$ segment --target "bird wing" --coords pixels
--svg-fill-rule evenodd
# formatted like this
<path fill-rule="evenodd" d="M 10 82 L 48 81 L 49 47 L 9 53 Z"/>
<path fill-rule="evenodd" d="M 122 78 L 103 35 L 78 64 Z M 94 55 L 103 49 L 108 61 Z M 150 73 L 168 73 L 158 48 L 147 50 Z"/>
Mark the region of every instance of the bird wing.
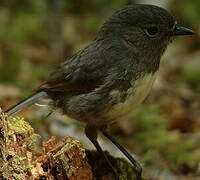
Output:
<path fill-rule="evenodd" d="M 108 51 L 110 47 L 103 44 L 103 42 L 98 42 L 94 41 L 94 42 L 82 50 L 70 59 L 61 64 L 49 77 L 39 88 L 37 91 L 56 92 L 78 92 L 82 93 L 89 92 L 101 85 L 104 80 L 110 65 L 109 64 L 105 55 L 106 51 Z"/>

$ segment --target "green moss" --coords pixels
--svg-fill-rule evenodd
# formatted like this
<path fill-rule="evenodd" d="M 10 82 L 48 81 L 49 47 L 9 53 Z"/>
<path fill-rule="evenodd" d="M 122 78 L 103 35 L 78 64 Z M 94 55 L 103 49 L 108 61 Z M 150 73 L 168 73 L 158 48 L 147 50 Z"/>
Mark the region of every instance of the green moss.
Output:
<path fill-rule="evenodd" d="M 24 121 L 24 119 L 22 118 L 17 117 L 15 118 L 11 117 L 13 118 L 9 118 L 8 123 L 8 130 L 7 135 L 8 137 L 12 137 L 14 134 L 15 136 L 19 134 L 26 142 L 25 144 L 27 148 L 32 149 L 35 147 L 35 143 L 37 139 L 36 137 L 39 136 L 34 133 L 34 129 L 30 126 L 28 122 Z M 10 154 L 15 155 L 15 154 L 14 150 L 12 153 L 10 150 Z M 12 139 L 8 138 L 8 144 L 10 140 L 13 141 Z"/>
<path fill-rule="evenodd" d="M 11 136 L 14 134 L 18 134 L 17 133 L 29 135 L 33 134 L 34 132 L 33 128 L 30 126 L 28 122 L 24 121 L 24 119 L 23 118 L 15 117 L 17 118 L 13 118 L 8 121 L 8 135 Z"/>
<path fill-rule="evenodd" d="M 6 141 L 5 148 L 6 148 L 5 153 L 6 157 L 10 157 L 9 158 L 8 162 L 4 162 L 3 165 L 2 169 L 5 173 L 5 177 L 9 178 L 13 177 L 16 179 L 24 179 L 24 176 L 26 176 L 28 169 L 32 167 L 29 163 L 28 158 L 28 153 L 32 153 L 29 150 L 32 145 L 35 144 L 34 137 L 35 136 L 34 131 L 30 125 L 22 118 L 16 117 L 18 118 L 15 118 L 9 117 L 6 122 L 7 124 L 7 130 L 5 136 L 5 143 Z"/>

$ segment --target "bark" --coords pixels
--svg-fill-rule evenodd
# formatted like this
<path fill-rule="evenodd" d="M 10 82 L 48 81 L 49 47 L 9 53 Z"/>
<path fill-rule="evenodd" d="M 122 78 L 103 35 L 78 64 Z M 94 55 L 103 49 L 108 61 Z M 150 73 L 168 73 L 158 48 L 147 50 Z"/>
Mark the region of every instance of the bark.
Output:
<path fill-rule="evenodd" d="M 116 179 L 99 154 L 95 151 L 85 150 L 82 146 L 79 141 L 70 136 L 64 137 L 59 141 L 53 136 L 51 139 L 39 146 L 37 140 L 39 136 L 35 134 L 33 128 L 22 118 L 7 117 L 0 109 L 0 179 L 13 180 L 13 179 L 34 180 L 41 180 L 45 179 L 52 180 L 56 179 L 61 180 L 112 180 Z M 122 159 L 112 157 L 106 152 L 110 160 L 118 172 L 121 180 L 135 180 L 134 171 L 129 163 Z"/>

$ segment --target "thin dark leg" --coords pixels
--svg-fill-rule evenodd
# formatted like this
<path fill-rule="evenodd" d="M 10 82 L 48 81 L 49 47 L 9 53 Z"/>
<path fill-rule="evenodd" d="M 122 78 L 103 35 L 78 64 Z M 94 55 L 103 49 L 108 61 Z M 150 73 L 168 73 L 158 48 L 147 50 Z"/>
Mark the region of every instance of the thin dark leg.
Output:
<path fill-rule="evenodd" d="M 109 134 L 106 129 L 107 128 L 101 128 L 100 130 L 104 136 L 108 138 L 117 148 L 118 146 L 118 148 L 129 160 L 133 165 L 134 169 L 137 174 L 137 179 L 139 180 L 143 178 L 141 178 L 142 170 L 142 169 L 138 161 L 132 157 L 128 151 L 120 144 L 116 141 L 114 137 Z"/>
<path fill-rule="evenodd" d="M 96 127 L 86 126 L 85 131 L 85 133 L 88 138 L 93 144 L 99 153 L 101 154 L 105 161 L 108 165 L 115 175 L 118 180 L 118 174 L 114 168 L 106 155 L 100 146 L 97 140 L 97 129 Z"/>

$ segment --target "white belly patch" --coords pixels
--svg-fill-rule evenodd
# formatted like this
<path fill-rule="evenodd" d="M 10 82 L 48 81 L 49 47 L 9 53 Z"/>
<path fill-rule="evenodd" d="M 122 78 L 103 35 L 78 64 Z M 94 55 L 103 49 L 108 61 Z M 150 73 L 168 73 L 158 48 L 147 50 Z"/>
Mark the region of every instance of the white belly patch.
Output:
<path fill-rule="evenodd" d="M 124 102 L 120 102 L 116 104 L 106 113 L 108 117 L 112 118 L 117 118 L 124 115 L 132 110 L 138 105 L 142 103 L 149 93 L 155 80 L 157 72 L 153 74 L 151 74 L 145 75 L 137 80 L 130 83 L 132 84 L 131 88 L 129 88 L 127 92 L 127 96 Z M 121 92 L 118 90 L 114 90 L 110 92 L 110 94 L 113 98 L 117 98 L 120 99 Z"/>

